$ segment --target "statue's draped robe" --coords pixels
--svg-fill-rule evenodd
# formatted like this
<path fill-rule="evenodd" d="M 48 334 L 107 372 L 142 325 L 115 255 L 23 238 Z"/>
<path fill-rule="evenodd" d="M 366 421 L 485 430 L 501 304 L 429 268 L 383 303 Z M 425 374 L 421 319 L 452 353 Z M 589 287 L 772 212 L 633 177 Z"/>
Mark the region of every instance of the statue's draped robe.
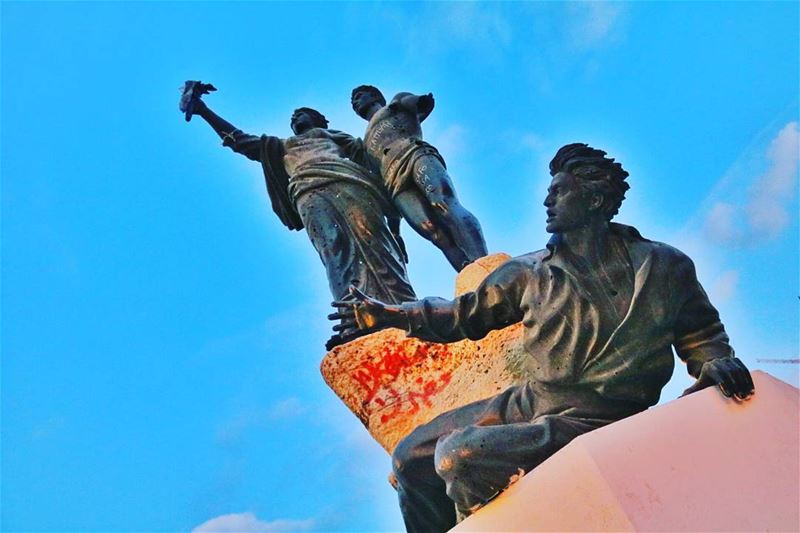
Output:
<path fill-rule="evenodd" d="M 734 356 L 718 314 L 697 280 L 692 261 L 673 247 L 643 239 L 633 227 L 611 224 L 612 238 L 622 240 L 633 276 L 633 292 L 627 312 L 617 323 L 603 323 L 618 315 L 608 300 L 592 298 L 586 277 L 560 248 L 557 235 L 548 245 L 548 249 L 512 259 L 490 274 L 476 290 L 451 301 L 434 298 L 403 304 L 410 321 L 409 335 L 438 343 L 481 338 L 489 331 L 520 322 L 524 324 L 523 340 L 527 357 L 518 370 L 528 381 L 492 398 L 450 411 L 421 426 L 397 446 L 394 457 L 402 508 L 408 529 L 431 531 L 452 527 L 454 499 L 463 511 L 481 505 L 503 489 L 519 468 L 529 471 L 578 435 L 636 413 L 657 403 L 662 389 L 672 375 L 674 364 L 672 346 L 696 379 L 707 360 Z"/>
<path fill-rule="evenodd" d="M 363 142 L 341 132 L 314 127 L 305 133 L 283 140 L 273 137 L 247 135 L 237 130 L 227 138 L 225 144 L 253 160 L 261 160 L 273 209 L 289 229 L 305 228 L 326 269 L 331 292 L 335 299 L 347 299 L 349 285 L 354 285 L 367 294 L 384 301 L 398 303 L 416 298 L 407 278 L 405 265 L 397 242 L 386 224 L 386 215 L 396 215 L 375 177 L 356 161 L 363 161 Z"/>

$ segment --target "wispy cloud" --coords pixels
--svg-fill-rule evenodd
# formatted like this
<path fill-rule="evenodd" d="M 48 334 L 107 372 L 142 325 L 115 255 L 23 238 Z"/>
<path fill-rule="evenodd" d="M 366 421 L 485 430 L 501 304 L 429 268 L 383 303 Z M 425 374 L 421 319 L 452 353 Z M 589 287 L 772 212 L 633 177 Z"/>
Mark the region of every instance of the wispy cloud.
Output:
<path fill-rule="evenodd" d="M 445 159 L 445 161 L 458 155 L 464 150 L 466 143 L 467 130 L 460 124 L 456 123 L 448 125 L 441 130 L 432 124 L 430 128 L 426 132 L 426 138 L 432 145 L 436 147 Z"/>
<path fill-rule="evenodd" d="M 571 42 L 574 47 L 580 49 L 588 49 L 619 40 L 623 35 L 626 16 L 625 6 L 621 3 L 594 1 L 590 2 L 571 2 L 566 5 L 569 23 L 567 25 Z"/>
<path fill-rule="evenodd" d="M 444 11 L 448 24 L 441 26 L 447 30 L 451 37 L 465 43 L 471 43 L 480 46 L 486 44 L 495 45 L 499 44 L 508 45 L 512 38 L 512 31 L 510 23 L 501 13 L 490 4 L 484 4 L 476 2 L 454 2 L 440 6 Z"/>
<path fill-rule="evenodd" d="M 788 204 L 794 198 L 797 187 L 800 138 L 797 122 L 790 122 L 779 133 L 770 145 L 767 157 L 770 162 L 770 166 L 767 172 L 756 180 L 751 193 L 750 201 L 746 207 L 746 211 L 749 222 L 753 230 L 765 233 L 770 237 L 775 237 L 785 229 L 789 222 Z"/>
<path fill-rule="evenodd" d="M 718 305 L 723 304 L 731 300 L 735 295 L 739 279 L 739 272 L 736 270 L 729 270 L 722 273 L 713 283 L 709 291 L 711 299 Z"/>
<path fill-rule="evenodd" d="M 796 194 L 798 179 L 798 162 L 800 158 L 800 134 L 797 121 L 787 123 L 770 142 L 765 155 L 768 166 L 767 170 L 750 181 L 746 197 L 739 201 L 723 199 L 714 200 L 710 207 L 704 223 L 705 235 L 715 243 L 734 246 L 749 245 L 775 238 L 781 234 L 791 221 L 790 208 Z"/>
<path fill-rule="evenodd" d="M 248 429 L 262 427 L 280 420 L 289 419 L 301 415 L 307 411 L 307 407 L 296 397 L 290 397 L 275 402 L 266 408 L 247 411 L 241 413 L 226 422 L 218 428 L 216 436 L 217 443 L 227 445 L 239 443 Z"/>
<path fill-rule="evenodd" d="M 502 3 L 456 2 L 415 3 L 415 9 L 398 8 L 382 6 L 379 13 L 395 31 L 404 36 L 404 40 L 408 45 L 408 51 L 413 55 L 420 53 L 428 54 L 461 49 L 468 49 L 481 52 L 482 58 L 487 52 L 509 45 L 513 39 L 513 31 L 511 22 L 503 12 Z"/>
<path fill-rule="evenodd" d="M 61 431 L 65 427 L 66 419 L 62 416 L 56 416 L 48 419 L 43 422 L 36 425 L 33 429 L 31 435 L 34 440 L 42 440 L 51 437 Z"/>
<path fill-rule="evenodd" d="M 280 519 L 269 521 L 259 520 L 254 513 L 249 512 L 235 513 L 223 515 L 213 518 L 194 528 L 192 533 L 208 533 L 212 532 L 225 533 L 241 532 L 252 533 L 295 532 L 310 531 L 315 525 L 315 519 L 296 520 Z"/>

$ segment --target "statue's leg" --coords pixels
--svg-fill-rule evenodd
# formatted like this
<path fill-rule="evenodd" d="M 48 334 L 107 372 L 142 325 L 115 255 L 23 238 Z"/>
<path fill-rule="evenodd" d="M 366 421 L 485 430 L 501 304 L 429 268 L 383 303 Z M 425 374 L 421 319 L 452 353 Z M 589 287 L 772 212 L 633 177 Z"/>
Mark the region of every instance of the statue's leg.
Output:
<path fill-rule="evenodd" d="M 455 501 L 448 497 L 446 479 L 437 474 L 434 456 L 438 448 L 437 444 L 462 428 L 476 426 L 485 426 L 531 420 L 533 395 L 527 386 L 513 387 L 494 397 L 469 404 L 440 415 L 429 422 L 418 427 L 398 444 L 393 454 L 393 468 L 396 479 L 400 506 L 408 532 L 428 532 L 447 531 L 456 524 Z M 518 389 L 526 389 L 522 393 L 514 392 Z"/>
<path fill-rule="evenodd" d="M 434 244 L 443 252 L 451 265 L 458 271 L 471 261 L 460 248 L 456 246 L 447 228 L 437 223 L 431 205 L 417 188 L 409 188 L 396 195 L 394 199 L 395 205 L 409 225 L 420 235 Z"/>
<path fill-rule="evenodd" d="M 469 426 L 454 432 L 438 441 L 434 455 L 437 473 L 445 480 L 447 494 L 456 504 L 461 513 L 467 516 L 487 503 L 523 474 L 529 472 L 576 437 L 602 425 L 595 421 L 586 421 L 558 416 L 541 416 L 529 422 L 490 426 Z"/>
<path fill-rule="evenodd" d="M 433 208 L 436 220 L 448 230 L 455 243 L 464 253 L 468 258 L 470 262 L 488 254 L 487 249 L 480 225 L 476 217 L 458 201 L 452 182 L 446 169 L 439 159 L 432 155 L 422 155 L 414 162 L 414 182 Z"/>

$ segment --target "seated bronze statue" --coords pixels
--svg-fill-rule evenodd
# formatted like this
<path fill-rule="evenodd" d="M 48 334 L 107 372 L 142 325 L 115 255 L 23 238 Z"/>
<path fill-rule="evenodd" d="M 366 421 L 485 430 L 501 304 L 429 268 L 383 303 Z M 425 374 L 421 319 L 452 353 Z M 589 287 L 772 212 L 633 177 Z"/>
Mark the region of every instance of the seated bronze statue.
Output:
<path fill-rule="evenodd" d="M 456 524 L 457 514 L 468 515 L 495 497 L 522 471 L 529 472 L 577 436 L 642 411 L 658 402 L 660 393 L 674 371 L 673 347 L 696 381 L 685 394 L 717 384 L 724 395 L 742 401 L 755 392 L 749 371 L 735 355 L 717 312 L 698 281 L 692 261 L 676 248 L 643 238 L 635 228 L 611 222 L 628 190 L 627 172 L 604 152 L 579 143 L 562 147 L 550 163 L 551 182 L 544 201 L 547 215 L 546 230 L 553 235 L 545 249 L 509 260 L 487 277 L 476 290 L 450 301 L 433 297 L 396 304 L 377 301 L 355 288 L 350 291 L 359 301 L 337 301 L 331 318 L 342 321 L 336 327 L 345 341 L 362 332 L 388 327 L 405 328 L 409 336 L 440 343 L 482 338 L 490 331 L 523 322 L 527 381 L 495 396 L 452 410 L 415 429 L 394 449 L 393 460 L 401 510 L 409 532 L 446 531 Z"/>

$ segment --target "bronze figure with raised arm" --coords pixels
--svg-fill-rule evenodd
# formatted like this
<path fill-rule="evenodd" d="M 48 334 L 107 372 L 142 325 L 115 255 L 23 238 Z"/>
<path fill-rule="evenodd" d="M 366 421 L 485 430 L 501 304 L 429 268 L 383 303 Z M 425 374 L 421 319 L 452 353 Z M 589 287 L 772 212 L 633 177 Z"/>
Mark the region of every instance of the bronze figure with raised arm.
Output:
<path fill-rule="evenodd" d="M 223 140 L 223 145 L 262 165 L 273 210 L 288 228 L 295 230 L 305 229 L 325 268 L 331 292 L 336 299 L 347 299 L 350 285 L 357 287 L 366 294 L 385 301 L 396 303 L 415 298 L 414 291 L 408 282 L 402 248 L 387 223 L 390 218 L 397 221 L 397 215 L 379 183 L 379 179 L 364 167 L 363 142 L 343 132 L 328 129 L 328 121 L 316 110 L 304 107 L 295 110 L 291 117 L 291 128 L 295 135 L 285 139 L 264 135 L 258 136 L 245 133 L 213 112 L 200 97 L 214 87 L 191 81 L 186 84 L 180 107 L 189 120 L 193 114 L 202 117 Z M 343 341 L 336 333 L 327 343 L 328 350 Z"/>
<path fill-rule="evenodd" d="M 357 332 L 387 326 L 405 329 L 409 336 L 440 343 L 482 338 L 489 332 L 521 321 L 524 326 L 523 340 L 527 355 L 525 384 L 512 387 L 496 396 L 449 411 L 416 428 L 394 449 L 393 462 L 401 509 L 408 531 L 446 531 L 455 525 L 457 513 L 468 515 L 503 491 L 521 470 L 527 473 L 577 436 L 654 406 L 674 370 L 673 348 L 696 381 L 685 394 L 717 384 L 724 395 L 740 402 L 754 393 L 750 372 L 735 355 L 718 314 L 697 279 L 693 262 L 676 248 L 643 238 L 635 228 L 611 222 L 625 196 L 628 173 L 603 151 L 578 143 L 562 147 L 550 163 L 551 182 L 545 198 L 546 230 L 553 235 L 545 249 L 509 260 L 488 276 L 476 290 L 450 301 L 434 297 L 395 305 L 379 301 L 352 288 L 356 300 L 333 302 L 339 311 L 332 314 L 345 341 Z"/>
<path fill-rule="evenodd" d="M 434 108 L 433 94 L 419 95 L 404 92 L 396 95 L 388 105 L 382 93 L 374 86 L 362 85 L 353 90 L 351 98 L 353 109 L 368 122 L 364 140 L 368 161 L 375 172 L 379 173 L 395 206 L 414 230 L 442 250 L 450 264 L 459 272 L 468 264 L 487 254 L 487 247 L 477 218 L 460 204 L 443 159 L 435 147 L 422 140 L 421 124 Z"/>

